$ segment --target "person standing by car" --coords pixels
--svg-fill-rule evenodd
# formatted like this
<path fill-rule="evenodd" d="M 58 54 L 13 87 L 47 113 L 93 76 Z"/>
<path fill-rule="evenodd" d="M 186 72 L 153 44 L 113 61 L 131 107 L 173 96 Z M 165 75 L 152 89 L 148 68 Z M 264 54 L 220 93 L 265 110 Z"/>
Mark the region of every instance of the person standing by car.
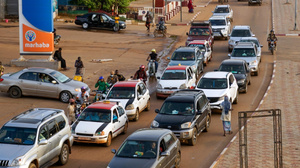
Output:
<path fill-rule="evenodd" d="M 0 62 L 0 77 L 3 75 L 5 67 L 4 69 L 4 66 L 2 64 L 1 60 Z"/>
<path fill-rule="evenodd" d="M 125 81 L 126 78 L 121 74 L 119 74 L 118 70 L 115 70 L 115 74 L 118 78 L 118 81 Z"/>
<path fill-rule="evenodd" d="M 62 58 L 62 48 L 58 48 L 60 49 L 56 50 L 54 56 L 53 54 L 53 59 L 57 61 L 61 61 L 61 68 L 64 70 L 68 69 L 66 68 L 66 64 L 65 59 Z"/>
<path fill-rule="evenodd" d="M 75 65 L 76 69 L 75 75 L 82 75 L 83 71 L 82 73 L 82 68 L 84 68 L 83 61 L 82 63 L 81 57 L 77 57 L 79 58 L 75 61 Z"/>
<path fill-rule="evenodd" d="M 115 17 L 115 26 L 117 31 L 119 31 L 119 18 L 120 20 L 118 13 Z"/>
<path fill-rule="evenodd" d="M 67 108 L 68 109 L 68 113 L 69 125 L 71 125 L 74 121 L 75 123 L 76 118 L 75 120 L 75 108 L 76 110 L 75 105 L 75 100 L 74 99 L 70 99 L 69 104 Z"/>
<path fill-rule="evenodd" d="M 147 31 L 150 32 L 150 25 L 152 18 L 149 12 L 148 10 L 145 16 L 146 18 L 146 22 L 145 26 L 147 27 Z"/>
<path fill-rule="evenodd" d="M 231 111 L 232 111 L 231 107 L 232 107 L 231 103 L 228 98 L 228 96 L 225 96 L 224 99 L 224 101 L 220 104 L 222 109 L 221 119 L 223 123 L 223 127 L 224 133 L 223 135 L 226 136 L 226 132 L 228 132 L 230 134 L 232 133 L 231 128 Z"/>
<path fill-rule="evenodd" d="M 155 61 L 155 74 L 157 72 L 158 66 L 157 57 L 156 50 L 154 49 L 152 49 L 151 52 L 147 58 L 147 62 L 148 61 L 150 60 L 148 59 L 153 60 Z"/>

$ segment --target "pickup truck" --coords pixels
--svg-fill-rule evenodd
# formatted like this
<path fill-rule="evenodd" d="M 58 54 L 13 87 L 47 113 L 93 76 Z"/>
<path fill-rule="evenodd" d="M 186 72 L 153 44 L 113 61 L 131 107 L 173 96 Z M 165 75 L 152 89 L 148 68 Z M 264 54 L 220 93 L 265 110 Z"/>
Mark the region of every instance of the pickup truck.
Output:
<path fill-rule="evenodd" d="M 188 36 L 186 43 L 186 47 L 191 41 L 198 40 L 204 40 L 208 41 L 212 49 L 213 49 L 214 39 L 214 37 L 211 24 L 210 21 L 195 21 L 191 23 L 190 31 L 185 34 L 188 35 Z"/>

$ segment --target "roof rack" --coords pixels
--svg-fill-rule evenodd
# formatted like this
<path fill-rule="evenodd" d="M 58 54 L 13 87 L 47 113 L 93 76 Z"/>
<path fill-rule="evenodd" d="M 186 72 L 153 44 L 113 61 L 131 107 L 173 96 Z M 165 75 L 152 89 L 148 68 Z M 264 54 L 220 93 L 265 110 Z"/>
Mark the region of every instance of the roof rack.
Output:
<path fill-rule="evenodd" d="M 211 26 L 211 24 L 209 20 L 196 20 L 192 22 L 191 25 L 192 26 Z"/>
<path fill-rule="evenodd" d="M 44 117 L 41 121 L 42 122 L 46 120 L 47 119 L 48 119 L 53 116 L 62 112 L 63 112 L 63 110 L 53 109 L 51 109 L 55 111 L 54 112 Z"/>
<path fill-rule="evenodd" d="M 181 91 L 191 92 L 204 93 L 202 90 L 188 89 L 180 89 L 182 90 L 178 90 L 172 93 L 171 95 L 173 95 Z"/>
<path fill-rule="evenodd" d="M 30 109 L 26 111 L 25 111 L 18 115 L 12 118 L 11 120 L 15 120 L 22 116 L 38 109 L 35 108 L 34 109 Z"/>

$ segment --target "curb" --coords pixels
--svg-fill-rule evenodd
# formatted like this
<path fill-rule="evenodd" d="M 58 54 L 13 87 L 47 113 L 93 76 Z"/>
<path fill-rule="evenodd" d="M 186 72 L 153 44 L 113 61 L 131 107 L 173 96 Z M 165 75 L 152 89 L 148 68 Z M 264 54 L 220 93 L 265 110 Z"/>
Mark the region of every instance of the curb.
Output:
<path fill-rule="evenodd" d="M 300 34 L 274 34 L 277 36 L 300 36 Z"/>

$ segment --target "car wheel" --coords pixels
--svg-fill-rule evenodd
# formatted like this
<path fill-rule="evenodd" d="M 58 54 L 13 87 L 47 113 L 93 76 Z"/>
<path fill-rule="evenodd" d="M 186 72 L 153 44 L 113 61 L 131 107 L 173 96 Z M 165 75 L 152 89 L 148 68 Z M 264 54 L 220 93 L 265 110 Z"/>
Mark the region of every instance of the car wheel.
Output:
<path fill-rule="evenodd" d="M 134 120 L 134 121 L 138 121 L 139 117 L 139 111 L 140 110 L 136 109 L 136 114 Z"/>
<path fill-rule="evenodd" d="M 248 6 L 250 6 L 250 3 L 248 3 Z"/>
<path fill-rule="evenodd" d="M 128 127 L 128 122 L 126 122 L 124 126 L 123 132 L 121 133 L 126 134 L 127 133 Z"/>
<path fill-rule="evenodd" d="M 211 120 L 210 115 L 207 115 L 205 123 L 206 124 L 205 127 L 204 132 L 208 132 L 208 129 L 210 125 Z"/>
<path fill-rule="evenodd" d="M 30 163 L 29 168 L 37 168 L 37 167 L 34 163 Z"/>
<path fill-rule="evenodd" d="M 115 32 L 119 31 L 119 30 L 115 25 L 113 28 L 114 33 Z"/>
<path fill-rule="evenodd" d="M 251 81 L 249 79 L 248 85 L 251 85 Z"/>
<path fill-rule="evenodd" d="M 204 67 L 203 62 L 201 65 L 201 72 L 199 74 L 203 73 Z"/>
<path fill-rule="evenodd" d="M 89 28 L 89 24 L 85 22 L 85 23 L 82 24 L 82 28 L 84 29 L 88 29 Z"/>
<path fill-rule="evenodd" d="M 228 36 L 223 39 L 228 40 Z"/>
<path fill-rule="evenodd" d="M 60 101 L 61 101 L 65 103 L 69 103 L 69 101 L 71 98 L 71 93 L 70 93 L 67 91 L 63 91 L 62 93 L 61 91 L 60 97 Z"/>
<path fill-rule="evenodd" d="M 107 142 L 105 144 L 106 147 L 109 147 L 111 144 L 112 137 L 111 133 L 109 133 L 107 138 Z"/>
<path fill-rule="evenodd" d="M 263 5 L 261 4 L 263 3 L 259 3 L 259 6 Z"/>
<path fill-rule="evenodd" d="M 154 30 L 154 34 L 153 32 L 154 37 L 157 37 L 157 30 Z"/>
<path fill-rule="evenodd" d="M 68 162 L 69 156 L 69 146 L 67 144 L 63 144 L 60 155 L 59 156 L 59 164 L 64 165 Z"/>
<path fill-rule="evenodd" d="M 247 93 L 248 89 L 248 85 L 246 83 L 244 93 Z"/>
<path fill-rule="evenodd" d="M 254 72 L 255 77 L 256 76 L 258 76 L 259 72 L 259 66 L 256 72 Z"/>
<path fill-rule="evenodd" d="M 192 134 L 192 138 L 188 140 L 189 145 L 191 146 L 195 146 L 197 141 L 197 130 L 194 126 Z"/>
<path fill-rule="evenodd" d="M 22 92 L 20 88 L 18 87 L 14 87 L 16 86 L 12 87 L 9 89 L 9 91 L 10 97 L 15 98 L 20 98 L 22 96 Z"/>
<path fill-rule="evenodd" d="M 233 103 L 233 104 L 237 104 L 238 102 L 238 94 L 237 92 L 236 97 Z"/>
<path fill-rule="evenodd" d="M 232 49 L 228 48 L 228 52 L 231 52 L 231 50 Z"/>
<path fill-rule="evenodd" d="M 175 161 L 174 167 L 176 168 L 180 168 L 181 156 L 181 154 L 178 150 L 177 155 Z"/>
<path fill-rule="evenodd" d="M 145 109 L 147 111 L 151 110 L 150 109 L 150 98 L 147 102 L 147 105 Z"/>

